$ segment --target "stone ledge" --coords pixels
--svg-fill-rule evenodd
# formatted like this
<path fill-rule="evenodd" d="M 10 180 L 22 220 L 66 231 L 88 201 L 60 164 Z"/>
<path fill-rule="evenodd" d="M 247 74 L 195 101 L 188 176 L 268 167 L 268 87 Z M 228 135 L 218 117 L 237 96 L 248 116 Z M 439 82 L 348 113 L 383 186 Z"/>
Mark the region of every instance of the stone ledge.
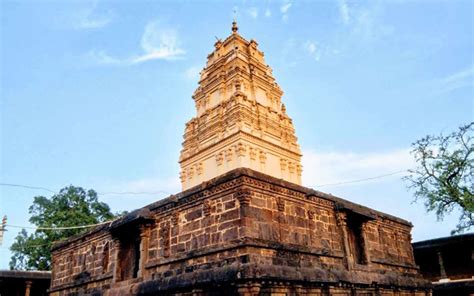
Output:
<path fill-rule="evenodd" d="M 47 280 L 51 279 L 51 272 L 49 271 L 32 271 L 12 270 L 0 270 L 0 278 L 5 279 L 36 279 L 47 279 Z"/>
<path fill-rule="evenodd" d="M 250 238 L 244 238 L 246 239 L 234 240 L 223 246 L 219 246 L 211 248 L 206 248 L 205 250 L 190 252 L 182 256 L 173 258 L 149 261 L 145 266 L 147 269 L 159 266 L 186 260 L 198 257 L 239 248 L 253 247 L 286 251 L 311 255 L 338 258 L 343 259 L 344 255 L 342 251 L 338 252 L 332 252 L 328 249 L 310 250 L 312 249 L 301 246 L 288 244 L 275 243 L 276 242 Z"/>
<path fill-rule="evenodd" d="M 183 289 L 191 286 L 196 287 L 210 285 L 217 283 L 221 284 L 254 281 L 277 281 L 297 283 L 307 285 L 334 286 L 340 286 L 341 282 L 351 286 L 370 286 L 375 285 L 379 287 L 396 288 L 405 288 L 410 290 L 421 289 L 429 289 L 431 286 L 428 281 L 401 275 L 398 273 L 392 273 L 383 275 L 370 273 L 370 275 L 364 272 L 350 272 L 337 269 L 301 268 L 282 266 L 255 264 L 244 264 L 234 263 L 225 267 L 216 267 L 209 270 L 201 270 L 160 279 L 152 280 L 137 284 L 130 290 L 141 295 L 154 295 L 153 293 Z"/>
<path fill-rule="evenodd" d="M 380 264 L 393 266 L 397 267 L 401 267 L 415 270 L 419 270 L 419 267 L 415 265 L 411 265 L 396 263 L 388 260 L 380 259 L 372 259 L 371 262 Z"/>
<path fill-rule="evenodd" d="M 49 289 L 48 292 L 55 292 L 66 289 L 82 286 L 85 284 L 87 284 L 104 280 L 113 278 L 113 276 L 111 272 L 109 272 L 109 273 L 98 276 L 92 277 L 90 279 L 78 282 L 70 283 L 54 287 Z"/>

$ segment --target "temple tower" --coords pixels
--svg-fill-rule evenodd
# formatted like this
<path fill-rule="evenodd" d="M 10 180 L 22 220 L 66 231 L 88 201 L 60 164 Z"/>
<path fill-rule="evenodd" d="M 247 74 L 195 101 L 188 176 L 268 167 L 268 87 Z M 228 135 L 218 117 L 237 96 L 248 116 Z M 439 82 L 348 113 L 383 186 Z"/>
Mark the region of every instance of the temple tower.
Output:
<path fill-rule="evenodd" d="M 237 25 L 234 20 L 231 35 L 223 41 L 219 40 L 215 43 L 215 50 L 208 55 L 206 67 L 200 73 L 199 85 L 193 94 L 197 115 L 186 124 L 179 164 L 181 168 L 180 177 L 183 191 L 187 189 L 236 168 L 245 167 L 301 185 L 301 153 L 291 118 L 286 113 L 285 105 L 281 103 L 282 91 L 273 77 L 271 68 L 265 63 L 263 52 L 259 50 L 256 40 L 248 41 L 239 35 Z"/>

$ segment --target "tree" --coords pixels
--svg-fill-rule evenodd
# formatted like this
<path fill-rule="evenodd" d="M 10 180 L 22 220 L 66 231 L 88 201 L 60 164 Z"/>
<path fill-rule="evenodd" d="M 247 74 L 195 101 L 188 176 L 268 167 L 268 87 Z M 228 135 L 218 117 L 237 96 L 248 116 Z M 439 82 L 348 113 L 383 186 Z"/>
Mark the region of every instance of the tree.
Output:
<path fill-rule="evenodd" d="M 412 144 L 412 153 L 417 164 L 417 168 L 409 171 L 412 174 L 404 178 L 409 182 L 409 188 L 415 190 L 415 200 L 423 198 L 427 211 L 435 211 L 439 221 L 443 219 L 445 214 L 449 213 L 454 209 L 459 209 L 461 213 L 458 224 L 451 234 L 461 233 L 471 228 L 474 224 L 474 143 L 473 138 L 474 122 L 460 127 L 457 131 L 445 136 L 444 135 L 434 136 L 429 135 Z"/>
<path fill-rule="evenodd" d="M 95 224 L 107 221 L 115 217 L 107 204 L 98 201 L 97 193 L 93 190 L 87 191 L 80 187 L 69 186 L 62 189 L 59 193 L 54 195 L 49 199 L 43 196 L 35 196 L 32 204 L 29 209 L 31 216 L 29 221 L 37 227 L 48 228 L 53 228 L 86 225 Z M 28 234 L 24 228 L 17 236 L 14 242 L 10 248 L 13 254 L 11 258 L 10 265 L 10 269 L 29 270 L 49 270 L 51 267 L 51 258 L 50 249 L 53 242 L 62 240 L 73 235 L 86 231 L 91 228 L 78 228 L 59 230 L 37 229 L 34 233 Z"/>

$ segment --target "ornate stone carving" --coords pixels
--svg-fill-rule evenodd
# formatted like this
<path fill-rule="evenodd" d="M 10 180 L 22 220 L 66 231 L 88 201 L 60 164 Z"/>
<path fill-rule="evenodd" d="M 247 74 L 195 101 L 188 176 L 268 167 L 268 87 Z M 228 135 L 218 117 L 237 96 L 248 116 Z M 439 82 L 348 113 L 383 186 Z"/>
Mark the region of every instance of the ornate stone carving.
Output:
<path fill-rule="evenodd" d="M 285 200 L 281 197 L 277 197 L 276 199 L 277 207 L 278 211 L 283 212 L 284 212 L 285 208 Z"/>
<path fill-rule="evenodd" d="M 301 176 L 302 174 L 302 165 L 300 164 L 298 164 L 297 167 L 296 166 L 298 176 Z"/>
<path fill-rule="evenodd" d="M 344 212 L 336 212 L 336 216 L 337 224 L 340 226 L 346 226 L 347 224 L 347 214 Z"/>
<path fill-rule="evenodd" d="M 285 159 L 280 159 L 280 166 L 282 171 L 285 171 L 287 167 L 287 160 Z"/>
<path fill-rule="evenodd" d="M 170 255 L 170 224 L 169 222 L 164 224 L 161 230 L 161 235 L 163 251 L 163 256 L 165 257 L 169 257 Z"/>
<path fill-rule="evenodd" d="M 288 170 L 290 173 L 294 173 L 295 171 L 295 164 L 293 162 L 289 162 L 288 166 Z"/>
<path fill-rule="evenodd" d="M 201 162 L 197 164 L 196 169 L 197 175 L 202 175 L 203 171 L 203 163 Z"/>
<path fill-rule="evenodd" d="M 267 153 L 263 151 L 259 151 L 259 157 L 260 163 L 265 164 L 267 158 L 266 154 Z"/>
<path fill-rule="evenodd" d="M 228 162 L 232 161 L 233 157 L 233 150 L 232 148 L 228 148 L 225 152 L 225 157 L 227 162 Z"/>
<path fill-rule="evenodd" d="M 251 197 L 251 190 L 249 189 L 241 189 L 234 193 L 235 197 L 239 202 L 240 205 L 243 206 L 247 205 L 250 203 Z"/>
<path fill-rule="evenodd" d="M 177 226 L 179 223 L 179 213 L 180 212 L 177 211 L 173 212 L 171 219 L 171 221 L 173 225 L 173 226 Z"/>
<path fill-rule="evenodd" d="M 222 152 L 218 153 L 215 157 L 217 165 L 219 166 L 223 164 L 224 157 Z"/>
<path fill-rule="evenodd" d="M 192 167 L 188 169 L 188 176 L 187 174 L 188 179 L 192 179 L 194 176 L 194 167 Z"/>
<path fill-rule="evenodd" d="M 184 182 L 186 179 L 186 172 L 184 169 L 180 171 L 180 178 L 181 182 Z"/>
<path fill-rule="evenodd" d="M 236 147 L 236 151 L 238 156 L 241 157 L 245 156 L 246 150 L 246 148 L 244 144 L 242 143 L 238 143 Z"/>
<path fill-rule="evenodd" d="M 249 155 L 251 160 L 256 160 L 257 154 L 257 150 L 255 148 L 251 147 L 249 148 L 250 152 L 249 150 Z"/>
<path fill-rule="evenodd" d="M 181 179 L 184 190 L 225 172 L 244 165 L 254 170 L 282 178 L 279 160 L 284 159 L 298 165 L 301 160 L 301 153 L 292 122 L 281 103 L 282 91 L 276 83 L 269 66 L 265 64 L 263 53 L 259 50 L 256 42 L 244 40 L 240 35 L 233 35 L 215 46 L 215 50 L 208 57 L 208 63 L 201 73 L 199 84 L 193 96 L 196 107 L 196 117 L 190 120 L 186 126 L 180 160 L 181 170 L 193 167 L 199 177 Z M 291 176 L 284 174 L 283 179 L 297 184 L 301 184 L 301 174 Z M 202 171 L 195 165 L 201 162 L 205 164 Z M 265 155 L 270 152 L 276 157 Z M 216 161 L 209 161 L 214 156 Z M 218 153 L 223 153 L 222 158 Z"/>
<path fill-rule="evenodd" d="M 203 206 L 203 212 L 205 216 L 209 216 L 211 213 L 211 202 L 209 200 L 205 200 L 207 201 L 204 201 Z"/>

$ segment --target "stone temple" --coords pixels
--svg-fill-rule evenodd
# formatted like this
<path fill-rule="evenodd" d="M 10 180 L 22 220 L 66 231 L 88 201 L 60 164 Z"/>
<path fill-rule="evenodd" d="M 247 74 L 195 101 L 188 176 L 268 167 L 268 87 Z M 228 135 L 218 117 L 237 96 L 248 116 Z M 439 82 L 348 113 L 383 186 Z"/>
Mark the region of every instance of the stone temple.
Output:
<path fill-rule="evenodd" d="M 414 260 L 410 234 L 412 226 L 408 221 L 356 204 L 335 196 L 301 186 L 301 154 L 292 122 L 281 102 L 282 92 L 255 41 L 242 38 L 234 21 L 231 35 L 222 41 L 218 40 L 201 74 L 199 85 L 193 96 L 198 114 L 186 124 L 183 146 L 180 157 L 182 192 L 146 206 L 114 221 L 97 227 L 83 234 L 55 244 L 52 249 L 52 274 L 50 295 L 340 295 L 431 295 L 429 283 L 422 279 Z"/>

